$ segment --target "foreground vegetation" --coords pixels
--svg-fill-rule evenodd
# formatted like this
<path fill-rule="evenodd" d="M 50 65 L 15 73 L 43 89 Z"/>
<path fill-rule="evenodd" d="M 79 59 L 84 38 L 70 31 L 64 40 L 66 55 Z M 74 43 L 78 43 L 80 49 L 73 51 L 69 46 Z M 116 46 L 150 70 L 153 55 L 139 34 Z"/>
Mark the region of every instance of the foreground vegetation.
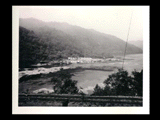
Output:
<path fill-rule="evenodd" d="M 142 70 L 139 72 L 135 71 L 137 70 L 132 71 L 132 73 L 130 76 L 127 71 L 122 69 L 119 69 L 117 73 L 114 73 L 110 75 L 109 76 L 104 82 L 105 86 L 103 87 L 101 87 L 97 84 L 94 89 L 93 94 L 90 95 L 93 96 L 141 96 L 142 98 L 143 94 L 143 70 Z M 55 73 L 50 74 L 51 79 L 50 80 L 51 84 L 53 84 L 53 87 L 54 93 L 59 94 L 77 94 L 84 95 L 86 94 L 82 92 L 84 91 L 79 90 L 77 86 L 77 81 L 71 79 L 71 78 L 74 74 L 71 73 L 71 71 L 61 69 L 61 70 Z M 19 102 L 19 106 L 63 106 L 63 102 L 59 101 L 37 100 L 25 100 L 27 101 Z M 85 102 L 81 101 L 83 102 L 71 102 L 67 103 L 67 106 L 134 106 L 136 105 L 119 104 L 103 103 L 103 104 L 94 102 L 96 103 Z"/>
<path fill-rule="evenodd" d="M 102 88 L 97 84 L 95 87 L 92 95 L 98 95 L 102 96 L 111 95 L 133 96 L 142 96 L 143 94 L 143 90 L 142 92 L 143 86 L 143 70 L 139 71 L 141 72 L 133 71 L 132 70 L 132 74 L 130 77 L 127 71 L 122 69 L 119 69 L 119 71 L 110 75 L 109 76 L 104 82 L 105 86 L 106 87 Z M 55 93 L 62 94 L 76 94 L 80 93 L 77 91 L 79 91 L 76 85 L 77 83 L 77 81 L 71 79 L 72 75 L 71 73 L 62 69 L 58 72 L 57 76 L 53 76 L 51 80 L 51 81 L 53 84 L 54 85 L 53 88 L 55 92 Z"/>
<path fill-rule="evenodd" d="M 140 71 L 142 72 L 138 72 L 135 70 L 136 71 L 132 71 L 132 75 L 130 76 L 129 76 L 127 71 L 122 69 L 118 69 L 120 70 L 118 72 L 111 75 L 109 75 L 109 76 L 104 82 L 105 86 L 106 87 L 102 88 L 97 84 L 94 89 L 94 91 L 92 95 L 102 95 L 100 96 L 107 95 L 114 95 L 131 96 L 143 96 L 143 70 Z"/>
<path fill-rule="evenodd" d="M 127 71 L 122 69 L 119 69 L 117 73 L 114 73 L 110 75 L 109 76 L 104 82 L 105 86 L 103 87 L 101 87 L 97 84 L 95 87 L 92 95 L 98 95 L 102 96 L 111 95 L 134 96 L 143 96 L 143 90 L 142 92 L 143 86 L 143 70 L 139 71 L 141 72 L 134 71 L 133 70 L 131 75 L 129 75 Z M 72 69 L 64 70 L 63 68 L 59 71 L 55 73 L 43 74 L 32 75 L 28 76 L 26 75 L 22 77 L 19 79 L 19 83 L 24 82 L 31 79 L 34 80 L 34 79 L 36 80 L 40 78 L 50 78 L 50 83 L 53 84 L 53 89 L 55 93 L 60 94 L 84 94 L 83 91 L 79 90 L 77 86 L 77 81 L 71 79 L 74 74 L 71 74 L 75 71 L 79 71 L 83 69 L 81 69 L 75 68 L 77 69 Z"/>

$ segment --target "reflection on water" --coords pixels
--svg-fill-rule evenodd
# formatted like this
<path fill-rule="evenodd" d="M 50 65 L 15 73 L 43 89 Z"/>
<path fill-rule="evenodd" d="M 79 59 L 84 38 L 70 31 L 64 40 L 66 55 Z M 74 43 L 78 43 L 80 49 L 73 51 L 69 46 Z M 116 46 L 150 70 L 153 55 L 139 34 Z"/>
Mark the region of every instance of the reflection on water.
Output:
<path fill-rule="evenodd" d="M 74 74 L 76 75 L 72 77 L 73 80 L 77 80 L 78 82 L 77 86 L 79 87 L 77 88 L 81 87 L 83 88 L 83 92 L 87 93 L 89 92 L 91 93 L 96 84 L 99 84 L 99 86 L 103 87 L 103 82 L 108 76 L 110 74 L 114 73 L 114 71 L 107 71 L 109 72 L 104 71 L 90 70 L 86 70 L 82 71 L 79 72 L 75 73 Z"/>

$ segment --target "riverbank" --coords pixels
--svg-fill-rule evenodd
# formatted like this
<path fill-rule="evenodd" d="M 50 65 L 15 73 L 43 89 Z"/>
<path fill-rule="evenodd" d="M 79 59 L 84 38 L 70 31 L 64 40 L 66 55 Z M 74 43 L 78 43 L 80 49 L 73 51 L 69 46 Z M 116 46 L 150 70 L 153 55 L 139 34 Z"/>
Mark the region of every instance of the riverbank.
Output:
<path fill-rule="evenodd" d="M 109 62 L 101 63 L 103 62 L 95 63 L 75 64 L 71 64 L 66 66 L 46 68 L 41 67 L 39 68 L 30 69 L 25 69 L 25 71 L 19 71 L 19 92 L 26 91 L 26 89 L 30 89 L 31 92 L 37 90 L 44 88 L 51 90 L 53 90 L 53 86 L 50 82 L 52 77 L 62 68 L 75 75 L 71 78 L 74 80 L 78 81 L 77 86 L 79 89 L 81 86 L 86 93 L 91 93 L 96 84 L 100 85 L 98 86 L 103 86 L 103 81 L 111 74 L 117 71 L 117 69 L 122 68 L 122 62 L 118 61 L 107 61 Z M 124 64 L 124 69 L 127 70 L 131 75 L 131 72 L 135 69 L 138 71 L 142 69 L 143 69 L 143 54 L 139 54 L 135 55 L 127 55 Z"/>
<path fill-rule="evenodd" d="M 26 68 L 22 71 L 19 71 L 19 79 L 24 76 L 29 75 L 34 75 L 43 74 L 47 74 L 57 72 L 61 70 L 59 69 L 62 69 L 67 70 L 65 69 L 72 70 L 92 70 L 107 71 L 113 71 L 115 69 L 120 68 L 112 65 L 112 66 L 110 65 L 114 62 L 111 62 L 107 64 L 109 65 L 107 66 L 100 63 L 96 64 L 98 63 L 83 64 L 73 64 L 65 66 L 51 67 L 46 68 L 42 67 L 36 68 Z"/>
<path fill-rule="evenodd" d="M 53 76 L 57 76 L 59 71 L 55 71 L 57 72 L 42 73 L 38 74 L 24 75 L 20 78 L 19 79 L 19 93 L 25 92 L 28 89 L 32 94 L 34 91 L 41 90 L 42 88 L 44 89 L 48 89 L 48 91 L 53 90 L 53 83 L 52 85 L 51 80 Z M 89 68 L 81 68 L 83 67 L 70 68 L 66 69 L 60 68 L 67 72 L 73 74 L 73 77 L 76 73 L 80 73 L 84 71 L 95 71 L 96 73 L 101 71 L 105 73 L 103 74 L 106 74 L 106 71 L 111 72 L 118 68 L 116 67 L 107 66 L 97 67 L 92 66 Z M 81 79 L 81 81 L 77 80 L 79 84 L 77 86 L 79 89 L 82 85 L 83 88 L 85 86 L 80 83 L 83 83 L 90 82 L 95 84 L 97 82 L 92 80 L 92 81 L 85 79 Z M 92 86 L 90 86 L 87 84 L 86 83 L 87 87 L 83 89 L 84 93 L 86 93 L 87 94 L 92 92 L 94 90 L 92 90 L 94 85 Z M 102 73 L 98 74 L 101 75 L 101 74 Z M 74 81 L 74 78 L 72 78 L 73 79 Z M 90 85 L 92 85 L 91 83 Z"/>
<path fill-rule="evenodd" d="M 40 68 L 36 70 L 32 71 L 25 71 L 25 74 L 23 76 L 19 77 L 19 82 L 22 83 L 20 82 L 26 81 L 32 79 L 47 78 L 51 77 L 56 74 L 56 72 L 60 71 L 60 69 L 66 70 L 70 73 L 78 72 L 86 70 L 91 70 L 106 71 L 112 71 L 116 69 L 118 69 L 118 67 L 112 66 L 114 67 L 110 66 L 101 66 L 103 67 L 97 66 L 90 66 L 89 68 L 85 68 L 79 67 L 74 68 L 66 67 L 67 66 L 63 67 L 51 68 L 48 70 L 49 69 Z M 21 73 L 22 75 L 22 72 Z"/>

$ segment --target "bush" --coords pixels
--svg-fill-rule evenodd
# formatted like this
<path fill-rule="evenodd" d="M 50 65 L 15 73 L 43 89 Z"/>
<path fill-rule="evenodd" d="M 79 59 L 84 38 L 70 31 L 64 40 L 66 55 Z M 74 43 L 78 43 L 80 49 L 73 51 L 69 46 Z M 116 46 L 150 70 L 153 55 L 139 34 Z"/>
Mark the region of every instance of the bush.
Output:
<path fill-rule="evenodd" d="M 103 90 L 104 91 L 97 83 L 94 89 L 94 91 L 92 95 L 98 95 L 102 96 L 104 94 Z"/>
<path fill-rule="evenodd" d="M 134 80 L 132 84 L 133 86 L 134 93 L 138 96 L 143 96 L 143 70 L 140 71 L 142 72 L 137 72 L 136 70 L 132 72 L 133 77 L 133 81 Z"/>
<path fill-rule="evenodd" d="M 78 89 L 76 85 L 77 83 L 77 81 L 71 79 L 71 77 L 74 75 L 65 70 L 61 69 L 56 75 L 52 77 L 51 82 L 52 82 L 54 86 L 53 87 L 54 92 L 60 94 L 76 94 L 78 93 Z"/>
<path fill-rule="evenodd" d="M 123 70 L 124 69 L 119 69 L 117 73 L 114 73 L 110 75 L 109 76 L 104 82 L 105 86 L 104 88 L 99 87 L 101 86 L 96 85 L 94 89 L 94 91 L 92 95 L 115 95 L 132 96 L 142 96 L 143 90 L 142 92 L 143 76 L 142 78 L 143 74 L 143 70 L 140 72 L 134 71 L 132 72 L 132 76 L 129 76 L 127 71 Z"/>

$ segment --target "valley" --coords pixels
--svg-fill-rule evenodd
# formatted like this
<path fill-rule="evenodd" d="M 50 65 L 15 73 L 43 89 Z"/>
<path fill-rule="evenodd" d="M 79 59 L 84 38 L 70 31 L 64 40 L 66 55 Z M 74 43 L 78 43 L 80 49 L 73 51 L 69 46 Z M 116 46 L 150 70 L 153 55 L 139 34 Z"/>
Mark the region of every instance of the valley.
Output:
<path fill-rule="evenodd" d="M 103 87 L 103 82 L 109 75 L 118 71 L 118 69 L 122 68 L 123 55 L 126 42 L 115 36 L 108 34 L 102 33 L 92 29 L 87 29 L 77 26 L 71 25 L 67 23 L 55 22 L 46 22 L 33 18 L 28 18 L 24 19 L 20 18 L 19 21 L 19 93 L 29 91 L 32 93 L 37 93 L 43 91 L 53 92 L 53 85 L 51 82 L 52 77 L 58 73 L 62 69 L 69 72 L 73 74 L 72 79 L 77 81 L 77 85 L 78 89 L 82 88 L 85 94 L 91 94 L 96 84 Z M 143 69 L 143 53 L 142 49 L 134 45 L 128 43 L 126 53 L 125 61 L 124 65 L 124 69 L 131 73 L 134 69 L 139 70 Z"/>

